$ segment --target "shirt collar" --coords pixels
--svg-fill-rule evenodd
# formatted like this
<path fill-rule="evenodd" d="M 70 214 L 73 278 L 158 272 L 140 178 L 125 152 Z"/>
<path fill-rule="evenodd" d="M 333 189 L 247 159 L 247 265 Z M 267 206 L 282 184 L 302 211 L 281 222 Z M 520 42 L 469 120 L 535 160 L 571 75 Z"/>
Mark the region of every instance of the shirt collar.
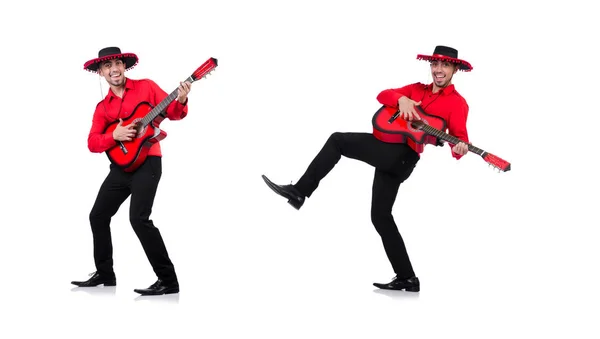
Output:
<path fill-rule="evenodd" d="M 452 94 L 455 90 L 454 84 L 450 84 L 450 85 L 444 88 L 440 89 L 440 90 L 438 93 L 442 95 L 448 95 Z M 432 91 L 433 87 L 433 83 L 431 83 L 427 85 L 426 84 L 425 89 L 428 91 Z"/>
<path fill-rule="evenodd" d="M 134 83 L 133 81 L 127 78 L 125 78 L 125 91 L 135 88 Z M 109 88 L 108 95 L 107 95 L 109 103 L 113 98 L 119 98 L 113 93 L 112 89 Z"/>

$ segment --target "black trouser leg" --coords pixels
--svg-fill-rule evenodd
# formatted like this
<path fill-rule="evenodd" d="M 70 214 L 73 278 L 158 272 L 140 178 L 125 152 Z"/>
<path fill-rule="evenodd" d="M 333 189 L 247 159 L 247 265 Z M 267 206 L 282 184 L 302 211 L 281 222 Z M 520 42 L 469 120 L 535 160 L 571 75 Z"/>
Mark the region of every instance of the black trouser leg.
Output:
<path fill-rule="evenodd" d="M 129 186 L 129 179 L 120 171 L 111 166 L 111 170 L 101 186 L 94 204 L 89 216 L 93 237 L 93 252 L 96 269 L 99 274 L 111 277 L 114 276 L 113 265 L 113 252 L 110 225 L 111 219 L 116 213 L 121 205 L 126 200 L 130 193 Z"/>
<path fill-rule="evenodd" d="M 335 132 L 328 139 L 320 151 L 310 164 L 303 175 L 294 186 L 300 192 L 308 197 L 316 190 L 320 182 L 334 167 L 338 162 L 342 155 L 346 157 L 362 161 L 376 168 L 393 172 L 401 170 L 405 162 L 416 162 L 419 156 L 405 144 L 399 144 L 385 143 L 378 140 L 371 133 L 347 133 Z"/>
<path fill-rule="evenodd" d="M 403 279 L 415 276 L 404 242 L 400 234 L 392 214 L 392 210 L 400 185 L 412 172 L 412 168 L 408 168 L 406 172 L 401 174 L 394 174 L 376 169 L 373 184 L 372 193 L 371 219 L 374 226 L 381 237 L 385 251 L 394 271 L 399 278 Z"/>
<path fill-rule="evenodd" d="M 303 175 L 294 186 L 303 194 L 309 197 L 317 188 L 320 182 L 334 167 L 342 156 L 362 161 L 376 168 L 375 176 L 373 184 L 373 193 L 371 215 L 372 222 L 380 235 L 387 255 L 396 274 L 400 277 L 412 277 L 414 273 L 403 241 L 392 216 L 392 210 L 400 184 L 408 178 L 419 159 L 418 154 L 405 144 L 383 143 L 369 133 L 342 133 L 336 132 L 331 135 L 320 151 L 310 164 Z"/>
<path fill-rule="evenodd" d="M 153 223 L 150 217 L 154 200 L 162 172 L 160 157 L 148 157 L 144 163 L 135 173 L 132 178 L 131 187 L 132 192 L 130 210 L 130 220 L 133 228 L 157 277 L 165 282 L 166 284 L 177 283 L 177 279 L 174 267 L 170 259 L 165 245 L 159 230 Z"/>

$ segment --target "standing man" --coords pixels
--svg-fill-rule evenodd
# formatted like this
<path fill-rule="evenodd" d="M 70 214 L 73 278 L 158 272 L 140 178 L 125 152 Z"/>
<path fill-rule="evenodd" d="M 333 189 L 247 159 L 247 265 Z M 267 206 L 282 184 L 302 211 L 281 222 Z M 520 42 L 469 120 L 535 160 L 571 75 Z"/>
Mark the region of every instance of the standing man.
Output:
<path fill-rule="evenodd" d="M 116 286 L 116 277 L 113 269 L 112 246 L 110 226 L 111 219 L 116 213 L 124 201 L 131 195 L 129 215 L 131 224 L 158 279 L 154 284 L 144 289 L 133 290 L 143 295 L 159 295 L 179 292 L 179 285 L 175 269 L 159 231 L 150 218 L 155 196 L 162 172 L 161 153 L 160 143 L 156 142 L 150 149 L 143 164 L 133 172 L 126 172 L 115 164 L 111 164 L 109 173 L 101 186 L 89 216 L 93 237 L 93 249 L 96 272 L 86 281 L 73 281 L 72 284 L 82 287 L 90 287 L 99 285 Z M 133 125 L 123 125 L 122 119 L 128 117 L 139 103 L 146 101 L 154 107 L 168 95 L 154 81 L 147 79 L 136 80 L 125 77 L 124 73 L 138 63 L 138 57 L 133 53 L 122 53 L 118 47 L 107 47 L 99 51 L 98 57 L 84 63 L 84 69 L 98 74 L 106 80 L 110 88 L 106 96 L 96 106 L 88 139 L 88 147 L 91 152 L 102 153 L 116 146 L 118 142 L 129 141 L 137 135 Z M 181 120 L 188 114 L 188 94 L 191 88 L 191 83 L 183 82 L 179 85 L 177 98 L 166 107 L 164 113 L 169 120 Z M 112 133 L 104 133 L 108 124 L 118 120 L 121 121 Z"/>
<path fill-rule="evenodd" d="M 420 149 L 414 149 L 405 143 L 388 143 L 378 140 L 372 133 L 343 133 L 337 132 L 332 134 L 295 185 L 276 185 L 263 175 L 263 179 L 272 190 L 287 199 L 294 208 L 300 209 L 306 198 L 311 196 L 317 188 L 320 182 L 334 167 L 342 156 L 362 161 L 375 168 L 372 192 L 371 219 L 374 226 L 381 237 L 387 256 L 396 275 L 390 283 L 373 283 L 377 287 L 382 289 L 403 290 L 415 292 L 420 291 L 420 283 L 414 272 L 403 240 L 392 216 L 392 210 L 400 185 L 410 176 L 420 157 Z M 382 90 L 376 98 L 381 104 L 399 110 L 399 117 L 407 120 L 420 119 L 414 106 L 419 105 L 429 114 L 438 116 L 446 120 L 449 133 L 462 140 L 468 142 L 466 123 L 469 108 L 466 101 L 457 91 L 452 83 L 453 76 L 459 70 L 468 72 L 472 70 L 471 64 L 458 58 L 458 53 L 456 49 L 444 46 L 436 46 L 432 55 L 417 55 L 417 59 L 429 61 L 433 81 L 429 84 L 415 83 L 399 88 Z M 451 146 L 452 155 L 458 160 L 469 151 L 467 145 L 463 142 Z"/>

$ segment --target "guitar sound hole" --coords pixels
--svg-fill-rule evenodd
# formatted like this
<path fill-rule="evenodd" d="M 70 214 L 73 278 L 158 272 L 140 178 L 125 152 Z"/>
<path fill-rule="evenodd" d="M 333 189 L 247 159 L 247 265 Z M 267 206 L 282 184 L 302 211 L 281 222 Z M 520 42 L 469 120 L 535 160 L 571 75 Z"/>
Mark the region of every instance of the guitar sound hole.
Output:
<path fill-rule="evenodd" d="M 147 127 L 144 127 L 141 121 L 140 120 L 142 119 L 137 119 L 133 122 L 135 125 L 134 129 L 135 128 L 137 135 L 136 133 L 136 138 L 140 138 L 141 137 L 146 133 Z"/>
<path fill-rule="evenodd" d="M 425 120 L 421 121 L 414 121 L 408 124 L 408 125 L 412 131 L 418 131 L 422 130 L 426 122 Z"/>

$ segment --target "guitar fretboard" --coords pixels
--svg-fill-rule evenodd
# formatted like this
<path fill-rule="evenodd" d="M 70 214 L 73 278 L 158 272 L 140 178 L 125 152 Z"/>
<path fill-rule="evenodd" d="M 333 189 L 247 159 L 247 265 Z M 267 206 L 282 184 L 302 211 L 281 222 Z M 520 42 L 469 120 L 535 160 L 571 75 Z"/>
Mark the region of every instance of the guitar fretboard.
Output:
<path fill-rule="evenodd" d="M 146 126 L 156 118 L 160 113 L 164 111 L 171 102 L 177 98 L 178 94 L 178 89 L 176 89 L 165 98 L 156 106 L 143 118 L 140 120 L 143 126 Z M 188 77 L 185 81 L 193 82 L 195 80 L 191 77 Z"/>
<path fill-rule="evenodd" d="M 424 123 L 422 130 L 429 134 L 439 138 L 455 145 L 459 143 L 459 142 L 463 142 L 468 145 L 468 150 L 481 156 L 485 156 L 485 151 L 479 148 L 465 142 L 457 138 L 439 130 L 432 127 Z"/>

